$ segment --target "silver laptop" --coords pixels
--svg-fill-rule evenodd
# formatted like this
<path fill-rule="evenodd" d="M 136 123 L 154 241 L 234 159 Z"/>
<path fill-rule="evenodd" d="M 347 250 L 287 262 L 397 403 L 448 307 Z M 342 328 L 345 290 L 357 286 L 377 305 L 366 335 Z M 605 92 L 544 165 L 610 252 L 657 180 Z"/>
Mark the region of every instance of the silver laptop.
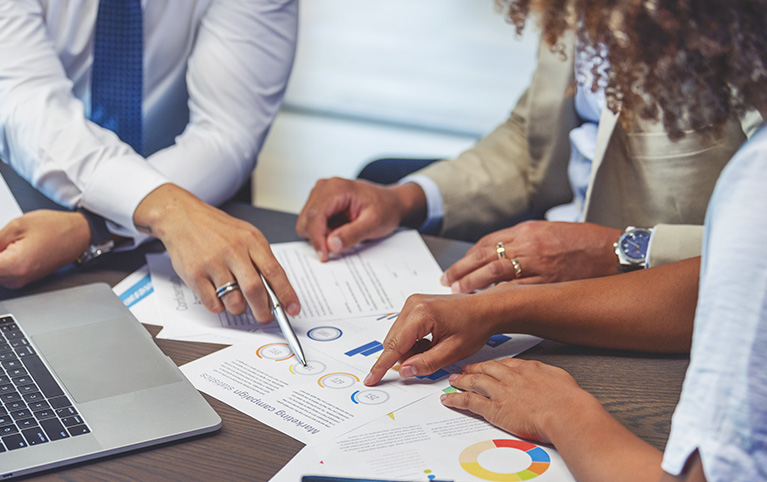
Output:
<path fill-rule="evenodd" d="M 96 284 L 0 302 L 0 480 L 107 455 L 213 431 L 221 427 L 220 418 L 168 357 L 159 350 L 146 330 L 132 315 L 106 284 Z"/>

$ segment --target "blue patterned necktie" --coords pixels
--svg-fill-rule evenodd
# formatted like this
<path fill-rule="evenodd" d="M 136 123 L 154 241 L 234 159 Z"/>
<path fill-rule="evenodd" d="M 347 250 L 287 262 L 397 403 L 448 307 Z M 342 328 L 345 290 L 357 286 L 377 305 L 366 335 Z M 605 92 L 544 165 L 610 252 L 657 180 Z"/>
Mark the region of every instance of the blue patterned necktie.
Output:
<path fill-rule="evenodd" d="M 139 154 L 143 154 L 142 109 L 143 91 L 143 26 L 141 4 L 141 0 L 100 0 L 95 31 L 94 54 L 91 83 L 91 120 L 103 127 L 113 131 Z"/>

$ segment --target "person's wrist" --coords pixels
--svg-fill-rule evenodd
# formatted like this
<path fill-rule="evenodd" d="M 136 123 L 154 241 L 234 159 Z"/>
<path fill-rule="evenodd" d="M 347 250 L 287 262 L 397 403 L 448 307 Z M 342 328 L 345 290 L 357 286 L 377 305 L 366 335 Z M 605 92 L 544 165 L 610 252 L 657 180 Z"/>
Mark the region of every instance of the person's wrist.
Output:
<path fill-rule="evenodd" d="M 624 230 L 613 228 L 605 228 L 605 234 L 601 249 L 604 254 L 603 258 L 601 256 L 602 262 L 603 270 L 606 275 L 612 275 L 620 273 L 618 264 L 616 261 L 615 244 L 623 233 Z"/>
<path fill-rule="evenodd" d="M 86 216 L 80 212 L 73 212 L 71 213 L 67 213 L 70 219 L 70 236 L 75 244 L 75 248 L 74 251 L 81 253 L 88 249 L 91 241 L 91 230 Z"/>
<path fill-rule="evenodd" d="M 172 223 L 176 222 L 183 218 L 185 214 L 184 206 L 191 194 L 179 187 L 169 183 L 160 186 L 144 197 L 135 210 L 133 220 L 135 227 L 140 231 L 162 240 L 171 228 Z"/>
<path fill-rule="evenodd" d="M 104 218 L 81 207 L 70 215 L 73 223 L 70 227 L 69 234 L 72 238 L 77 246 L 79 255 L 75 259 L 78 265 L 87 265 L 93 262 L 97 259 L 111 252 L 115 246 L 115 241 L 114 236 L 108 229 Z"/>
<path fill-rule="evenodd" d="M 407 182 L 407 183 L 388 186 L 386 189 L 393 193 L 400 225 L 413 228 L 419 227 L 426 219 L 426 196 L 422 188 L 417 183 Z"/>
<path fill-rule="evenodd" d="M 573 437 L 573 433 L 581 430 L 573 424 L 579 424 L 585 429 L 590 426 L 598 426 L 600 420 L 605 416 L 610 417 L 601 404 L 595 397 L 581 388 L 577 386 L 569 389 L 569 393 L 560 393 L 557 397 L 550 401 L 551 405 L 544 411 L 539 423 L 539 427 L 546 441 L 557 447 L 564 441 Z"/>
<path fill-rule="evenodd" d="M 474 304 L 480 319 L 486 320 L 490 336 L 501 333 L 524 333 L 523 323 L 524 315 L 527 305 L 520 294 L 521 290 L 525 292 L 527 287 L 513 285 L 509 283 L 500 283 L 492 287 L 471 295 Z"/>

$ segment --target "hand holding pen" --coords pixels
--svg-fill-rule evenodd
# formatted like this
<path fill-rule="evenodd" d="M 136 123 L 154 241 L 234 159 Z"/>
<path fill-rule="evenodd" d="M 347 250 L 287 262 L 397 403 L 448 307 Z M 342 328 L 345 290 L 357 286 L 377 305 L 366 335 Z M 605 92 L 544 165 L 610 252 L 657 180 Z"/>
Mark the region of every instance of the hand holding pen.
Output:
<path fill-rule="evenodd" d="M 307 365 L 306 358 L 300 343 L 291 325 L 283 307 L 273 290 L 266 280 L 259 271 L 259 275 L 264 285 L 271 303 L 273 312 L 279 326 L 291 349 L 303 366 Z"/>

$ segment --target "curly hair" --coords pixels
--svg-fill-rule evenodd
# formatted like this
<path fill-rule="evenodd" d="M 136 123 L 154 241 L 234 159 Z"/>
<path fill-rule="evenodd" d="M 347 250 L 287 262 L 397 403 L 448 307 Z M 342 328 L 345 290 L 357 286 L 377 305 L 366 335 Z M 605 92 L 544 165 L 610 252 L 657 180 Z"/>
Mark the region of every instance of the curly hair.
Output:
<path fill-rule="evenodd" d="M 543 40 L 555 49 L 563 33 L 571 28 L 576 30 L 578 49 L 587 49 L 596 59 L 593 69 L 595 90 L 599 79 L 599 66 L 606 61 L 610 63 L 605 75 L 607 107 L 614 112 L 620 111 L 656 121 L 661 119 L 669 137 L 676 139 L 682 137 L 687 130 L 717 130 L 734 116 L 741 116 L 751 108 L 767 105 L 767 0 L 496 0 L 497 5 L 520 34 L 531 12 L 538 14 Z"/>

